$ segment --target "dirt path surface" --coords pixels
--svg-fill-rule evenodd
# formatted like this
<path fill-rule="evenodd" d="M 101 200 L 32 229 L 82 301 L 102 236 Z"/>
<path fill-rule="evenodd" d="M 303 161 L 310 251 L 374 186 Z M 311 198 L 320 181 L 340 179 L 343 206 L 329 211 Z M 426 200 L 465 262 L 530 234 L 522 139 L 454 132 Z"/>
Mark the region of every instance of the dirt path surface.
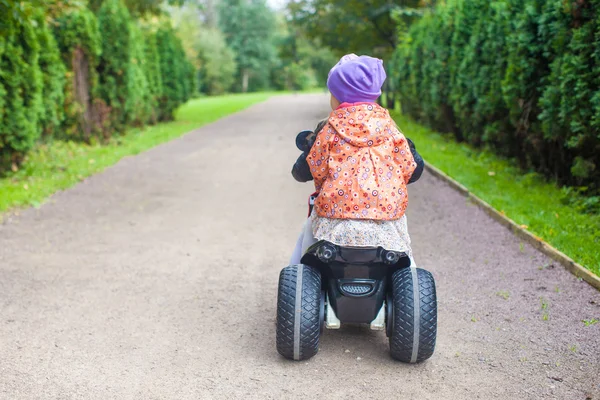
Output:
<path fill-rule="evenodd" d="M 300 364 L 282 359 L 275 350 L 275 313 L 278 272 L 286 264 L 306 213 L 305 202 L 313 186 L 294 183 L 289 171 L 298 153 L 293 143 L 296 131 L 312 127 L 328 105 L 323 95 L 279 96 L 133 158 L 128 158 L 66 192 L 59 193 L 40 209 L 27 210 L 0 225 L 0 399 L 316 399 L 404 398 L 411 399 L 600 399 L 600 323 L 586 327 L 582 320 L 600 317 L 600 294 L 515 237 L 442 182 L 427 174 L 410 188 L 409 225 L 418 265 L 431 271 L 437 280 L 439 305 L 438 345 L 433 358 L 419 365 L 403 365 L 390 359 L 385 334 L 358 327 L 324 332 L 318 356 Z"/>

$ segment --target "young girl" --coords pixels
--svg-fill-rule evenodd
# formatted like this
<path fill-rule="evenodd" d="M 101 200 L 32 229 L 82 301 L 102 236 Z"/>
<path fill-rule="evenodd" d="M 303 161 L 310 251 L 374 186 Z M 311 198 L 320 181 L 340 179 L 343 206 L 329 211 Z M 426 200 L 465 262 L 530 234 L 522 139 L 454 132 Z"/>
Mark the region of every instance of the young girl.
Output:
<path fill-rule="evenodd" d="M 416 156 L 414 146 L 397 128 L 388 111 L 375 102 L 381 94 L 381 87 L 386 78 L 382 61 L 371 57 L 351 54 L 343 57 L 330 71 L 327 84 L 331 94 L 331 114 L 322 128 L 315 131 L 317 135 L 312 145 L 297 162 L 292 172 L 297 180 L 308 180 L 306 168 L 303 164 L 304 159 L 315 183 L 316 197 L 313 211 L 298 241 L 290 263 L 297 264 L 307 248 L 318 240 L 325 240 L 344 247 L 378 247 L 407 253 L 412 258 L 412 254 L 405 213 L 408 203 L 407 184 L 419 178 L 423 167 L 422 158 Z"/>

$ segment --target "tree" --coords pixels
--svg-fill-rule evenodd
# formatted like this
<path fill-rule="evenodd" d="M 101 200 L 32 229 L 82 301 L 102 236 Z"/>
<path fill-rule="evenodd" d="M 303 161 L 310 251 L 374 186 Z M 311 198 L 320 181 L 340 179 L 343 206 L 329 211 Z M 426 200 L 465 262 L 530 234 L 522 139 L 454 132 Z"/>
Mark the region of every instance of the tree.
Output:
<path fill-rule="evenodd" d="M 256 88 L 268 82 L 271 69 L 276 59 L 276 52 L 274 44 L 275 20 L 272 10 L 268 8 L 264 0 L 222 0 L 219 9 L 219 26 L 225 37 L 227 44 L 235 53 L 238 67 L 241 91 L 246 92 L 252 86 Z M 255 82 L 250 82 L 251 78 Z"/>
<path fill-rule="evenodd" d="M 56 40 L 45 20 L 43 13 L 40 12 L 36 17 L 38 41 L 41 49 L 39 60 L 39 66 L 42 72 L 43 85 L 42 94 L 42 99 L 44 107 L 40 117 L 40 124 L 42 129 L 45 134 L 51 134 L 57 130 L 63 121 L 65 116 L 64 107 L 65 98 L 66 68 L 61 58 L 61 55 Z"/>
<path fill-rule="evenodd" d="M 144 56 L 145 60 L 144 67 L 145 75 L 147 79 L 150 95 L 150 104 L 152 112 L 149 121 L 151 123 L 157 123 L 159 116 L 159 100 L 163 92 L 163 81 L 161 71 L 160 55 L 158 51 L 157 41 L 157 37 L 151 26 L 143 26 L 142 30 L 144 43 Z"/>
<path fill-rule="evenodd" d="M 137 16 L 147 14 L 152 14 L 157 15 L 163 13 L 163 4 L 166 3 L 162 0 L 125 0 L 124 3 L 130 12 L 131 13 Z M 106 0 L 89 0 L 89 7 L 95 12 L 99 11 Z M 171 5 L 175 5 L 179 6 L 185 3 L 186 0 L 169 0 L 167 3 Z"/>
<path fill-rule="evenodd" d="M 159 120 L 169 120 L 173 118 L 173 113 L 178 106 L 187 100 L 192 93 L 191 89 L 193 86 L 193 77 L 191 73 L 194 69 L 186 56 L 182 45 L 169 21 L 164 21 L 156 33 L 157 52 L 160 55 L 159 60 L 162 79 L 162 92 L 159 98 Z"/>
<path fill-rule="evenodd" d="M 108 112 L 103 101 L 98 98 L 98 73 L 96 69 L 101 51 L 101 37 L 96 16 L 87 7 L 73 7 L 60 11 L 54 21 L 54 35 L 57 41 L 64 63 L 67 68 L 67 81 L 65 93 L 65 121 L 62 126 L 60 137 L 65 137 L 89 140 L 92 134 L 102 129 Z"/>
<path fill-rule="evenodd" d="M 404 18 L 408 21 L 414 15 L 419 13 L 419 8 L 431 6 L 435 0 L 291 0 L 288 6 L 291 22 L 302 26 L 311 38 L 320 40 L 322 44 L 341 54 L 350 52 L 367 54 L 387 58 L 396 46 L 398 37 L 397 32 L 398 26 Z"/>
<path fill-rule="evenodd" d="M 43 77 L 39 64 L 40 45 L 34 27 L 32 10 L 25 4 L 2 4 L 0 16 L 0 26 L 2 30 L 0 37 L 0 163 L 4 166 L 19 163 L 38 138 L 40 134 L 39 123 L 39 117 L 43 113 L 42 92 Z"/>
<path fill-rule="evenodd" d="M 329 71 L 333 65 L 337 62 L 337 58 L 330 49 L 321 46 L 318 40 L 310 40 L 301 27 L 289 24 L 285 19 L 281 18 L 278 22 L 278 28 L 276 38 L 276 46 L 278 50 L 279 63 L 273 71 L 273 82 L 278 89 L 293 90 L 307 89 L 325 85 Z"/>
<path fill-rule="evenodd" d="M 132 19 L 122 0 L 105 0 L 98 12 L 98 18 L 99 28 L 103 38 L 102 43 L 102 52 L 98 69 L 100 80 L 100 87 L 99 92 L 101 97 L 111 109 L 111 118 L 114 125 L 117 129 L 121 129 L 127 121 L 127 115 L 131 110 L 127 107 L 131 102 L 130 96 L 135 95 L 130 89 L 131 68 L 132 34 L 131 30 Z"/>
<path fill-rule="evenodd" d="M 200 90 L 205 93 L 211 95 L 221 94 L 229 91 L 236 77 L 237 67 L 235 53 L 228 47 L 222 32 L 214 26 L 215 20 L 214 9 L 213 0 L 206 0 L 195 4 L 190 3 L 171 12 L 172 19 L 187 55 L 197 69 L 200 83 Z"/>
<path fill-rule="evenodd" d="M 222 33 L 218 29 L 212 28 L 200 29 L 198 40 L 198 61 L 202 91 L 208 94 L 213 95 L 221 94 L 230 90 L 235 80 L 237 68 L 234 51 L 229 48 L 226 43 Z"/>
<path fill-rule="evenodd" d="M 130 59 L 127 72 L 128 77 L 127 82 L 127 91 L 128 95 L 125 105 L 127 112 L 126 120 L 129 125 L 143 125 L 153 120 L 154 108 L 156 105 L 152 91 L 150 87 L 150 76 L 153 72 L 152 67 L 147 65 L 148 61 L 146 57 L 146 47 L 151 44 L 146 43 L 144 35 L 138 24 L 135 21 L 130 24 Z"/>

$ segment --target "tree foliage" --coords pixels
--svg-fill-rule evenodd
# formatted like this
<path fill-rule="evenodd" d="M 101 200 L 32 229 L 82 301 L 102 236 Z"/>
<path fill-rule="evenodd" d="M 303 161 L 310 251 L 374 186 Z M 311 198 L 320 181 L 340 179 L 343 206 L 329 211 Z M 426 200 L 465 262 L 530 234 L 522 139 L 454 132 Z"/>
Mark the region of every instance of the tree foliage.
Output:
<path fill-rule="evenodd" d="M 161 0 L 124 0 L 124 4 L 132 14 L 137 16 L 149 14 L 158 15 L 162 13 L 165 1 Z M 89 0 L 89 7 L 95 12 L 101 9 L 104 3 L 110 0 Z M 169 0 L 167 3 L 171 5 L 181 5 L 185 3 L 185 0 Z"/>
<path fill-rule="evenodd" d="M 44 112 L 44 105 L 42 101 L 43 83 L 43 77 L 39 64 L 40 45 L 38 36 L 35 29 L 36 24 L 35 13 L 22 3 L 8 5 L 3 2 L 3 11 L 0 15 L 0 24 L 2 31 L 0 38 L 0 164 L 4 166 L 19 162 L 33 145 L 40 135 L 39 121 Z"/>
<path fill-rule="evenodd" d="M 143 68 L 148 83 L 150 115 L 149 114 L 147 123 L 157 123 L 159 116 L 159 101 L 163 93 L 163 78 L 161 72 L 161 58 L 158 49 L 157 38 L 156 33 L 152 26 L 143 26 L 142 28 L 144 57 Z"/>
<path fill-rule="evenodd" d="M 162 92 L 159 98 L 159 120 L 166 120 L 172 119 L 175 109 L 192 95 L 194 86 L 194 69 L 190 62 L 186 57 L 185 52 L 182 45 L 170 23 L 164 22 L 156 32 L 157 49 L 160 56 L 160 68 L 162 79 Z"/>
<path fill-rule="evenodd" d="M 42 73 L 42 95 L 43 109 L 40 115 L 40 124 L 45 134 L 49 135 L 57 131 L 64 120 L 65 116 L 64 107 L 65 98 L 66 68 L 62 61 L 60 52 L 58 45 L 50 28 L 46 22 L 42 13 L 37 13 L 35 20 L 37 26 L 36 30 L 41 51 L 38 60 L 38 64 Z"/>
<path fill-rule="evenodd" d="M 237 66 L 235 59 L 235 53 L 227 45 L 223 35 L 218 29 L 212 28 L 204 28 L 199 31 L 197 47 L 198 54 L 197 59 L 200 77 L 200 82 L 202 91 L 210 95 L 216 95 L 228 92 L 231 88 L 236 78 Z"/>
<path fill-rule="evenodd" d="M 227 45 L 221 31 L 209 23 L 204 11 L 197 5 L 190 4 L 175 11 L 171 15 L 174 24 L 177 28 L 177 32 L 189 60 L 191 60 L 197 70 L 199 90 L 210 95 L 222 94 L 230 90 L 235 79 L 237 71 L 237 66 L 235 60 L 235 53 Z"/>
<path fill-rule="evenodd" d="M 268 8 L 264 0 L 221 0 L 219 7 L 219 26 L 225 37 L 228 46 L 235 52 L 238 69 L 238 85 L 242 92 L 268 86 L 269 82 L 270 71 L 276 60 L 276 53 L 274 44 L 275 24 L 275 18 L 272 10 Z"/>
<path fill-rule="evenodd" d="M 290 90 L 300 90 L 313 88 L 318 86 L 325 87 L 329 70 L 338 60 L 331 50 L 320 45 L 318 39 L 310 40 L 302 27 L 288 23 L 289 22 L 280 18 L 276 38 L 276 46 L 278 50 L 278 63 L 273 71 L 273 83 L 276 88 Z"/>
<path fill-rule="evenodd" d="M 291 21 L 295 24 L 303 27 L 312 39 L 319 39 L 322 44 L 334 50 L 338 54 L 353 52 L 387 58 L 398 43 L 398 27 L 406 25 L 422 12 L 421 9 L 431 6 L 433 0 L 311 0 L 292 0 L 288 5 Z"/>
<path fill-rule="evenodd" d="M 65 119 L 59 132 L 54 133 L 57 137 L 62 138 L 89 139 L 95 129 L 95 120 L 93 116 L 93 109 L 98 93 L 98 73 L 96 69 L 101 52 L 101 38 L 96 16 L 88 9 L 84 7 L 70 7 L 58 13 L 53 24 L 54 28 L 53 32 L 58 44 L 63 61 L 67 70 L 65 92 Z"/>
<path fill-rule="evenodd" d="M 99 95 L 111 109 L 111 118 L 114 128 L 121 129 L 127 121 L 128 115 L 132 112 L 131 105 L 137 103 L 137 99 L 129 99 L 133 96 L 140 96 L 134 90 L 135 86 L 132 81 L 132 48 L 134 44 L 132 32 L 132 22 L 130 14 L 122 0 L 105 0 L 98 12 L 99 29 L 103 36 L 101 55 L 98 70 L 100 77 Z"/>
<path fill-rule="evenodd" d="M 147 65 L 149 62 L 146 57 L 146 48 L 148 45 L 145 41 L 144 34 L 136 22 L 132 21 L 130 25 L 130 50 L 128 67 L 127 72 L 127 90 L 128 96 L 125 103 L 126 117 L 126 123 L 129 125 L 143 125 L 151 121 L 154 113 L 153 109 L 156 105 L 152 91 L 150 87 L 150 76 L 153 72 L 152 67 Z"/>

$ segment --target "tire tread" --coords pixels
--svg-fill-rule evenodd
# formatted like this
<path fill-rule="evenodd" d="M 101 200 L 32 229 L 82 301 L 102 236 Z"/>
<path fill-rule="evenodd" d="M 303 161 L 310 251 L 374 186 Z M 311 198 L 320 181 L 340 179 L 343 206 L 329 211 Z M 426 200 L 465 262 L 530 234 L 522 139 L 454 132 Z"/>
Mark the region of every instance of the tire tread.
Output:
<path fill-rule="evenodd" d="M 409 267 L 395 272 L 392 277 L 393 325 L 392 334 L 389 339 L 390 343 L 390 351 L 393 358 L 403 362 L 410 362 L 412 357 L 413 337 L 415 331 L 414 320 L 414 297 L 412 273 Z M 416 362 L 420 362 L 430 358 L 434 351 L 435 347 L 437 331 L 437 305 L 435 283 L 432 275 L 428 271 L 417 268 L 417 276 L 419 287 L 420 314 L 419 327 L 419 348 Z"/>
<path fill-rule="evenodd" d="M 312 267 L 303 265 L 302 277 L 302 298 L 300 324 L 300 349 L 299 360 L 305 360 L 317 354 L 320 336 L 321 276 L 319 271 Z M 285 268 L 280 272 L 277 305 L 277 320 L 276 343 L 278 352 L 283 356 L 289 359 L 294 359 L 294 337 L 296 302 L 296 287 L 298 266 L 294 265 Z"/>

